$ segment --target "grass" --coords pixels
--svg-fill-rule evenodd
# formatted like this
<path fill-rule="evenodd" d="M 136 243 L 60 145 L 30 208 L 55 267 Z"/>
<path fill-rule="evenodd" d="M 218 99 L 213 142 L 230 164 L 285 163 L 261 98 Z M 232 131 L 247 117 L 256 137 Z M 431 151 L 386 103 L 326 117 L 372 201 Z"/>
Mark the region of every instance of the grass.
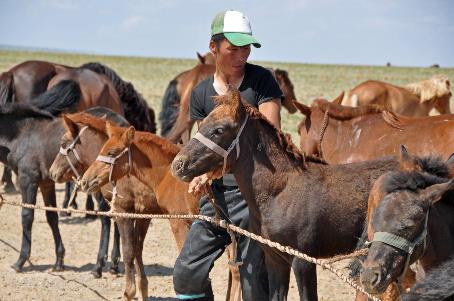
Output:
<path fill-rule="evenodd" d="M 295 88 L 295 92 L 298 100 L 308 104 L 315 98 L 323 98 L 332 99 L 343 90 L 349 90 L 361 82 L 370 79 L 381 80 L 401 85 L 426 79 L 437 74 L 446 74 L 450 79 L 454 79 L 454 68 L 443 69 L 394 67 L 308 64 L 265 62 L 253 62 L 266 67 L 274 67 L 287 70 Z M 72 66 L 78 66 L 86 62 L 95 61 L 105 64 L 113 69 L 125 80 L 132 82 L 136 88 L 144 97 L 157 114 L 160 110 L 162 96 L 169 81 L 182 71 L 192 68 L 197 63 L 195 55 L 193 60 L 187 59 L 154 58 L 136 57 L 108 56 L 65 53 L 38 52 L 0 50 L 0 71 L 5 71 L 17 64 L 27 60 L 44 60 Z M 296 129 L 297 125 L 302 118 L 300 114 L 289 115 L 284 109 L 282 115 L 282 127 L 284 131 L 290 133 L 294 142 L 298 145 L 299 139 Z"/>

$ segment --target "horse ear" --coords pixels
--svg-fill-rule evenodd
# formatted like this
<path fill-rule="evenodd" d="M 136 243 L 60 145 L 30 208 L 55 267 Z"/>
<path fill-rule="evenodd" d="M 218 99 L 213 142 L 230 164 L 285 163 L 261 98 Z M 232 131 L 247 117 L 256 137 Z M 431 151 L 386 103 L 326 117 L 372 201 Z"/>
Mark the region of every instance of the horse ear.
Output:
<path fill-rule="evenodd" d="M 72 121 L 67 115 L 68 114 L 63 114 L 62 116 L 64 124 L 67 129 L 71 134 L 73 137 L 77 136 L 78 132 L 78 128 L 75 122 Z"/>
<path fill-rule="evenodd" d="M 201 64 L 205 64 L 205 57 L 204 57 L 198 52 L 196 52 L 197 54 L 198 59 Z"/>
<path fill-rule="evenodd" d="M 301 103 L 296 100 L 293 100 L 293 102 L 296 108 L 304 115 L 308 117 L 311 113 L 311 107 L 305 105 Z"/>
<path fill-rule="evenodd" d="M 334 104 L 336 104 L 341 105 L 344 97 L 345 91 L 341 91 L 340 95 L 335 98 L 332 102 Z"/>
<path fill-rule="evenodd" d="M 123 136 L 124 135 L 126 139 L 127 145 L 131 145 L 132 141 L 133 142 L 135 135 L 135 128 L 132 126 L 131 126 L 124 132 Z"/>
<path fill-rule="evenodd" d="M 448 166 L 451 165 L 453 165 L 454 163 L 454 153 L 452 153 L 447 160 L 446 163 Z"/>
<path fill-rule="evenodd" d="M 454 178 L 449 181 L 444 183 L 431 185 L 422 191 L 422 199 L 426 201 L 430 202 L 430 204 L 433 204 L 441 200 L 445 193 L 454 189 Z"/>
<path fill-rule="evenodd" d="M 115 125 L 111 122 L 108 120 L 106 120 L 106 133 L 110 139 L 112 137 L 114 133 L 114 129 Z"/>

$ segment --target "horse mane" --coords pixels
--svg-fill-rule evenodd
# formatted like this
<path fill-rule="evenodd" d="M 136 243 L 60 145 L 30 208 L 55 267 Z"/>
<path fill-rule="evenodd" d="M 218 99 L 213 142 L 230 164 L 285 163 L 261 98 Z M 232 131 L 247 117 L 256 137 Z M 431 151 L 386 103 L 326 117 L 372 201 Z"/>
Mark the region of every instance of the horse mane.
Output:
<path fill-rule="evenodd" d="M 376 105 L 374 104 L 356 107 L 351 107 L 345 106 L 335 103 L 330 102 L 325 99 L 315 99 L 310 107 L 315 108 L 319 108 L 323 112 L 328 111 L 328 115 L 332 118 L 339 120 L 349 120 L 358 117 L 366 115 L 380 113 L 387 110 L 382 106 Z"/>
<path fill-rule="evenodd" d="M 279 129 L 274 126 L 268 119 L 255 108 L 248 104 L 244 103 L 244 106 L 248 115 L 254 119 L 258 120 L 267 127 L 273 132 L 275 133 L 277 139 L 279 144 L 285 151 L 289 155 L 298 162 L 302 164 L 300 166 L 304 168 L 305 159 L 303 155 L 299 150 L 294 144 L 289 134 L 283 132 Z M 314 157 L 310 157 L 308 161 L 318 162 Z"/>
<path fill-rule="evenodd" d="M 146 146 L 150 146 L 150 144 L 152 144 L 156 145 L 161 148 L 164 153 L 169 156 L 174 157 L 178 154 L 181 148 L 177 145 L 170 142 L 169 141 L 154 134 L 146 132 L 137 132 L 136 131 L 134 140 L 138 141 L 136 142 L 142 143 Z"/>
<path fill-rule="evenodd" d="M 136 91 L 132 83 L 124 81 L 114 70 L 106 66 L 96 62 L 91 62 L 78 67 L 88 69 L 97 73 L 104 75 L 111 80 L 121 100 L 125 114 L 125 118 L 137 129 L 141 131 L 148 131 L 154 133 L 156 132 L 155 112 L 150 108 L 148 106 L 141 94 Z"/>
<path fill-rule="evenodd" d="M 420 98 L 421 103 L 430 100 L 434 98 L 439 98 L 451 94 L 450 81 L 446 76 L 442 75 L 437 75 L 429 79 L 418 82 L 405 85 L 404 88 L 410 92 L 414 94 Z"/>
<path fill-rule="evenodd" d="M 0 104 L 10 103 L 14 101 L 14 91 L 13 87 L 14 83 L 14 78 L 12 72 L 8 71 L 6 71 L 0 75 Z"/>
<path fill-rule="evenodd" d="M 53 115 L 46 111 L 40 110 L 26 103 L 8 103 L 0 106 L 0 115 L 8 115 L 12 117 L 19 118 L 31 118 L 52 119 L 56 118 Z"/>
<path fill-rule="evenodd" d="M 283 79 L 286 84 L 289 85 L 291 84 L 291 82 L 288 75 L 288 71 L 281 69 L 277 68 L 273 70 L 276 76 L 281 75 Z"/>
<path fill-rule="evenodd" d="M 106 119 L 100 117 L 105 115 L 108 120 L 114 122 L 118 126 L 124 127 L 129 126 L 129 123 L 125 120 L 119 115 L 112 111 L 106 108 L 102 107 L 94 107 L 96 108 L 91 108 L 83 112 L 79 112 L 74 114 L 67 114 L 68 118 L 73 122 L 82 124 L 94 129 L 107 135 L 106 126 Z M 121 119 L 117 118 L 118 115 Z M 109 114 L 109 110 L 112 114 Z M 121 120 L 123 122 L 117 122 Z"/>
<path fill-rule="evenodd" d="M 44 93 L 39 95 L 33 99 L 29 101 L 30 105 L 34 106 L 39 109 L 47 111 L 53 115 L 56 116 L 60 114 L 65 111 L 74 111 L 81 97 L 81 91 L 78 83 L 72 80 L 63 80 L 49 90 Z"/>
<path fill-rule="evenodd" d="M 449 167 L 441 158 L 432 156 L 427 156 L 425 157 L 412 157 L 414 163 L 420 167 L 421 171 L 394 171 L 386 174 L 384 181 L 383 189 L 387 194 L 398 190 L 410 190 L 414 191 L 425 188 L 432 185 L 446 182 L 451 177 Z"/>

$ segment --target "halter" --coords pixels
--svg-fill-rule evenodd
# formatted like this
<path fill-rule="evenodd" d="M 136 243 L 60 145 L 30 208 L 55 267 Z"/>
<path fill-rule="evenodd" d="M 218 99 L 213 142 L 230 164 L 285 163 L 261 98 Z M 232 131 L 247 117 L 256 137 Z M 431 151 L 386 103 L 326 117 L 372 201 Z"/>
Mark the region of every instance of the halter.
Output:
<path fill-rule="evenodd" d="M 80 156 L 78 154 L 75 148 L 75 144 L 79 141 L 82 134 L 88 127 L 89 126 L 84 126 L 79 132 L 78 134 L 72 142 L 67 148 L 60 147 L 59 152 L 61 154 L 65 157 L 69 165 L 76 177 L 77 182 L 79 181 L 81 176 L 77 171 L 77 170 L 71 161 L 69 157 L 69 152 L 73 152 L 74 156 L 78 162 L 81 162 Z"/>
<path fill-rule="evenodd" d="M 401 250 L 407 253 L 404 268 L 401 274 L 398 278 L 397 282 L 399 289 L 401 293 L 403 292 L 402 287 L 402 281 L 404 277 L 410 263 L 410 259 L 416 247 L 423 241 L 423 252 L 425 252 L 427 241 L 427 233 L 428 219 L 430 211 L 430 206 L 426 214 L 424 223 L 424 227 L 422 231 L 418 237 L 412 242 L 411 242 L 404 238 L 388 232 L 375 232 L 372 242 L 376 241 L 381 242 Z"/>
<path fill-rule="evenodd" d="M 131 175 L 132 165 L 131 152 L 129 147 L 125 147 L 117 156 L 113 157 L 109 156 L 100 155 L 99 154 L 95 161 L 98 161 L 106 163 L 110 165 L 109 177 L 109 181 L 112 185 L 113 186 L 112 195 L 112 200 L 111 209 L 112 211 L 115 200 L 118 195 L 116 185 L 116 181 L 112 181 L 112 175 L 116 160 L 123 156 L 127 151 L 128 155 L 128 162 L 129 168 L 128 175 Z"/>
<path fill-rule="evenodd" d="M 230 145 L 227 150 L 224 149 L 220 146 L 211 140 L 209 139 L 199 132 L 196 133 L 194 137 L 196 139 L 210 149 L 219 155 L 223 157 L 223 166 L 222 175 L 226 174 L 225 173 L 226 166 L 227 162 L 227 159 L 231 151 L 235 148 L 236 148 L 236 161 L 239 157 L 240 152 L 239 139 L 241 134 L 245 126 L 248 119 L 248 118 L 247 114 L 246 117 L 241 126 L 235 138 Z"/>

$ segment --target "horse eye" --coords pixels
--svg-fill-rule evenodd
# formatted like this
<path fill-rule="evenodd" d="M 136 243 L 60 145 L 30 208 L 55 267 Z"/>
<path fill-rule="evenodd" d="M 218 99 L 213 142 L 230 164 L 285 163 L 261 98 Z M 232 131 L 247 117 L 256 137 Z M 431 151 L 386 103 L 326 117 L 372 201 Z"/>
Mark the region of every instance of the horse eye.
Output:
<path fill-rule="evenodd" d="M 225 131 L 221 128 L 217 128 L 216 130 L 215 128 L 215 134 L 218 135 L 222 135 L 224 132 Z"/>
<path fill-rule="evenodd" d="M 115 156 L 115 151 L 111 150 L 112 151 L 108 151 L 108 154 L 107 152 L 108 156 Z"/>

